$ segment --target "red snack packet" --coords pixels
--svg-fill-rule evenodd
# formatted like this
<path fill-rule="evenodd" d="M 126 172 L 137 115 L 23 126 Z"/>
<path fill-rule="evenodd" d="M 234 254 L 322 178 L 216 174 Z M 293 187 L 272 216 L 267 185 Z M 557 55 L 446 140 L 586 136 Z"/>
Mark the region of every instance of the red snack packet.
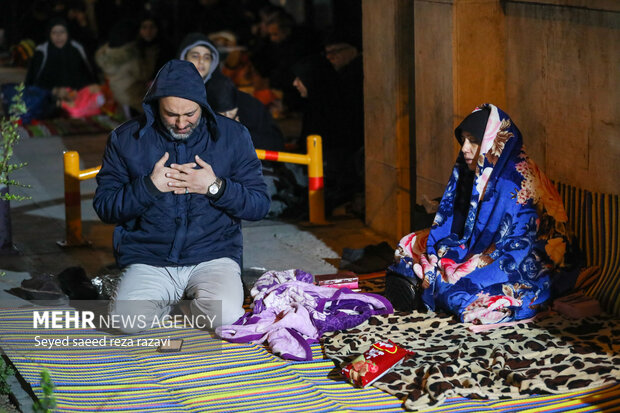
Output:
<path fill-rule="evenodd" d="M 354 386 L 365 388 L 381 377 L 407 357 L 415 354 L 414 352 L 403 348 L 388 340 L 387 342 L 381 341 L 373 344 L 370 349 L 357 357 L 353 361 L 342 368 L 341 372 Z"/>

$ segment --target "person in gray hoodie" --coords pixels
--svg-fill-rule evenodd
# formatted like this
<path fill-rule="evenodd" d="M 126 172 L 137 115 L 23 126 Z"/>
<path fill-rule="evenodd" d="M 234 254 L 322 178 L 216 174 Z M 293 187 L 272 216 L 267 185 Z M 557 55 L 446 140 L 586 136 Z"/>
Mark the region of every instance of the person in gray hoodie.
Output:
<path fill-rule="evenodd" d="M 224 76 L 217 69 L 219 66 L 219 53 L 216 47 L 209 41 L 207 36 L 201 33 L 195 32 L 187 35 L 181 42 L 179 50 L 179 59 L 189 61 L 193 63 L 200 74 L 205 84 L 205 86 L 216 71 L 215 76 Z"/>

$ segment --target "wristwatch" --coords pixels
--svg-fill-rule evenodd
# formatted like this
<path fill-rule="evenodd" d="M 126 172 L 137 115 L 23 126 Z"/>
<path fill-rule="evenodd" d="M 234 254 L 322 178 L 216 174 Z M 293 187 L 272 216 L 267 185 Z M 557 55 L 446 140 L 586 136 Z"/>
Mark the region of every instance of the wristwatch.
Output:
<path fill-rule="evenodd" d="M 219 193 L 222 187 L 222 179 L 218 178 L 216 178 L 216 179 L 208 188 L 207 196 L 214 197 L 216 197 Z"/>

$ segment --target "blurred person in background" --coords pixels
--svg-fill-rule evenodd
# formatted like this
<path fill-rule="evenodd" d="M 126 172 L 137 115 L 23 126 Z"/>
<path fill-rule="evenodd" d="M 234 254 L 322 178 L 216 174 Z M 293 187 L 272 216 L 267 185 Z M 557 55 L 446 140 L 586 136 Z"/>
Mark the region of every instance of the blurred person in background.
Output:
<path fill-rule="evenodd" d="M 172 50 L 170 44 L 166 41 L 162 31 L 161 21 L 153 14 L 148 12 L 143 12 L 138 21 L 138 33 L 136 41 L 136 45 L 144 64 L 144 67 L 148 74 L 147 77 L 153 80 L 158 70 L 172 57 Z"/>
<path fill-rule="evenodd" d="M 99 48 L 95 55 L 96 62 L 103 72 L 116 102 L 120 105 L 123 118 L 128 119 L 143 111 L 142 100 L 148 88 L 148 83 L 152 79 L 144 61 L 138 49 L 135 34 L 137 30 L 131 20 L 124 20 L 117 23 L 110 32 L 108 42 Z"/>
<path fill-rule="evenodd" d="M 306 148 L 305 140 L 308 135 L 317 134 L 322 136 L 324 160 L 325 194 L 326 213 L 330 214 L 336 207 L 352 200 L 354 194 L 359 191 L 362 184 L 356 175 L 355 160 L 354 156 L 358 148 L 352 145 L 348 138 L 347 124 L 342 121 L 342 113 L 348 109 L 344 105 L 339 92 L 337 76 L 333 68 L 323 56 L 315 55 L 304 58 L 296 63 L 292 69 L 295 76 L 293 83 L 304 103 L 301 134 L 298 141 L 298 151 L 305 152 Z"/>
<path fill-rule="evenodd" d="M 26 75 L 25 84 L 38 86 L 50 90 L 57 87 L 68 87 L 76 90 L 93 83 L 97 80 L 90 64 L 83 46 L 70 38 L 66 20 L 57 16 L 48 22 L 48 41 L 37 46 Z"/>

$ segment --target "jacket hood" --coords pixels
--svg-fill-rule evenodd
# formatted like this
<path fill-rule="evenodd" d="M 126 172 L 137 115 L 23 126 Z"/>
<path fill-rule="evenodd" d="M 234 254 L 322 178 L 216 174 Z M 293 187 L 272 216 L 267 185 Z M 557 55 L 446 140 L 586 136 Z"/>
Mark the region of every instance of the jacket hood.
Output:
<path fill-rule="evenodd" d="M 197 46 L 203 46 L 207 48 L 211 51 L 213 58 L 207 76 L 203 79 L 203 83 L 205 83 L 210 79 L 212 74 L 219 66 L 219 53 L 217 49 L 208 39 L 209 38 L 201 33 L 194 32 L 196 33 L 191 33 L 185 36 L 180 45 L 178 58 L 185 61 L 185 57 L 189 51 L 191 49 Z"/>
<path fill-rule="evenodd" d="M 158 108 L 157 103 L 160 98 L 171 96 L 187 99 L 198 103 L 202 108 L 202 115 L 207 122 L 207 126 L 214 139 L 217 139 L 218 133 L 215 118 L 215 114 L 207 102 L 205 88 L 201 76 L 195 67 L 191 62 L 173 59 L 169 61 L 160 69 L 145 96 L 142 103 L 147 121 L 146 126 L 152 126 L 158 114 Z"/>

